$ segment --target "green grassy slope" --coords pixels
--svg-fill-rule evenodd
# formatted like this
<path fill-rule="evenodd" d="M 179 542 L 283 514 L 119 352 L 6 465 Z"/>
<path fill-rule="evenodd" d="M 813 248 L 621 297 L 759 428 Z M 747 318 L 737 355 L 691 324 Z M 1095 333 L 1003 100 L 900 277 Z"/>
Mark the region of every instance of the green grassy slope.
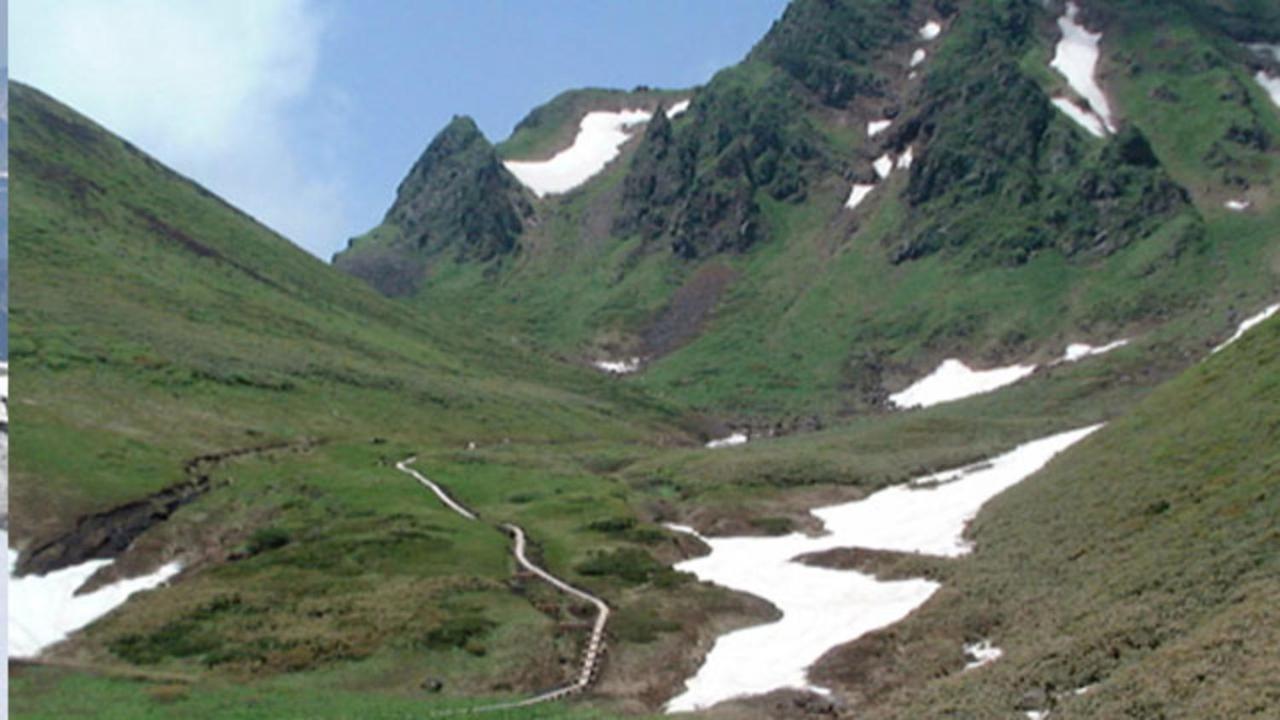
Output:
<path fill-rule="evenodd" d="M 43 464 L 40 483 L 20 482 L 26 467 L 19 461 L 15 491 L 56 494 L 73 485 L 99 503 L 167 483 L 173 474 L 112 473 L 111 460 L 149 458 L 148 468 L 164 467 L 196 452 L 297 437 L 389 433 L 433 439 L 440 447 L 497 438 L 644 437 L 648 431 L 608 417 L 619 413 L 614 404 L 639 397 L 509 345 L 496 344 L 455 316 L 421 317 L 366 290 L 38 92 L 15 84 L 13 162 L 24 178 L 14 189 L 13 363 L 26 401 L 15 408 L 17 432 L 28 446 L 57 442 L 67 427 L 84 429 L 77 441 L 100 443 L 103 462 L 80 466 L 54 449 L 26 455 Z M 76 396 L 99 394 L 112 402 L 92 406 L 76 402 Z M 93 467 L 97 480 L 88 491 L 77 475 Z"/>
<path fill-rule="evenodd" d="M 430 700 L 423 677 L 440 678 L 448 695 L 504 696 L 555 685 L 565 673 L 559 658 L 576 656 L 580 639 L 565 599 L 532 582 L 512 585 L 508 538 L 492 527 L 455 518 L 391 463 L 414 452 L 425 469 L 453 480 L 491 478 L 490 498 L 466 496 L 492 520 L 519 520 L 553 569 L 597 589 L 625 609 L 632 582 L 574 570 L 600 552 L 645 545 L 590 529 L 593 521 L 631 514 L 625 488 L 596 474 L 615 458 L 690 439 L 677 425 L 680 415 L 632 390 L 491 336 L 447 307 L 428 317 L 393 303 L 312 257 L 79 115 L 30 87 L 11 86 L 15 183 L 12 206 L 14 435 L 11 542 L 22 550 L 63 535 L 88 513 L 101 512 L 184 480 L 183 462 L 198 454 L 307 439 L 311 446 L 235 459 L 213 469 L 213 490 L 143 533 L 118 560 L 127 573 L 179 556 L 189 569 L 175 588 L 138 599 L 54 654 L 64 661 L 235 681 L 289 674 L 300 687 L 338 685 L 393 705 Z M 55 712 L 39 683 L 15 690 L 15 714 Z M 675 592 L 658 590 L 649 607 L 666 608 Z M 481 459 L 496 447 L 508 451 L 509 459 Z M 647 554 L 637 561 L 647 574 L 656 566 Z M 689 595 L 694 606 L 715 592 Z"/>
<path fill-rule="evenodd" d="M 860 702 L 859 717 L 1015 717 L 1015 710 L 1050 710 L 1059 718 L 1133 717 L 1138 718 L 1265 717 L 1276 708 L 1280 615 L 1273 600 L 1280 591 L 1280 556 L 1275 524 L 1280 500 L 1280 321 L 1272 320 L 1155 392 L 1130 412 L 1055 460 L 1047 469 L 986 505 L 970 530 L 978 552 L 950 568 L 943 590 L 907 622 L 828 655 L 817 679 L 846 686 Z M 988 637 L 1005 655 L 987 667 L 964 673 L 961 646 Z"/>

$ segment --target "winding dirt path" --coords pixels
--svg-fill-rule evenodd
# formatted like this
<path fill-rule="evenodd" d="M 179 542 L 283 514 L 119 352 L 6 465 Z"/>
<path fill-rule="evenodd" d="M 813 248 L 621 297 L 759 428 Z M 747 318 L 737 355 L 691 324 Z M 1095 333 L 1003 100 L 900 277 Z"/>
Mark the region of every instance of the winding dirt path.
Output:
<path fill-rule="evenodd" d="M 524 530 L 515 524 L 505 523 L 498 527 L 514 538 L 513 554 L 519 566 L 539 577 L 561 592 L 590 603 L 596 608 L 597 614 L 583 659 L 580 672 L 572 683 L 523 700 L 486 706 L 463 711 L 474 713 L 522 707 L 558 700 L 581 692 L 590 686 L 599 668 L 601 657 L 605 647 L 604 634 L 611 611 L 607 604 L 600 598 L 572 585 L 529 560 L 526 554 L 527 538 Z M 478 515 L 455 499 L 441 486 L 409 466 L 417 459 L 414 455 L 395 464 L 397 469 L 413 477 L 437 496 L 444 505 L 457 514 L 471 521 L 479 521 Z"/>

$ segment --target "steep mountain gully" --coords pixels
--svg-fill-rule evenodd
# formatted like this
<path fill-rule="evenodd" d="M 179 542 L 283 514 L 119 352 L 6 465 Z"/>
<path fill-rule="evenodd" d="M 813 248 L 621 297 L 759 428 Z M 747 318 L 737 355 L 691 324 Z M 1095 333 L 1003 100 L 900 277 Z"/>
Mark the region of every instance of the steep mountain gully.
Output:
<path fill-rule="evenodd" d="M 484 712 L 522 707 L 558 700 L 584 691 L 595 680 L 604 648 L 604 634 L 610 613 L 608 605 L 598 597 L 577 588 L 530 561 L 526 555 L 527 538 L 521 527 L 512 524 L 503 524 L 498 527 L 514 538 L 513 556 L 521 567 L 539 577 L 563 593 L 588 602 L 596 607 L 597 613 L 579 674 L 571 683 L 522 700 L 470 709 L 464 712 Z M 468 520 L 479 521 L 478 515 L 453 498 L 444 488 L 408 466 L 416 460 L 416 455 L 396 463 L 396 469 L 413 477 L 435 494 L 446 507 Z"/>

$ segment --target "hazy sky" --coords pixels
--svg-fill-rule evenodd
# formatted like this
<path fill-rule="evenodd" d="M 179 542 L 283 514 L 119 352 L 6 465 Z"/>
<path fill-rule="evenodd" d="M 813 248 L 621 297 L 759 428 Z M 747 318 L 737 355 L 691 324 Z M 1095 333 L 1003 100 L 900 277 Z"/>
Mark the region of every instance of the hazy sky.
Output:
<path fill-rule="evenodd" d="M 54 95 L 223 196 L 326 260 L 347 238 L 376 225 L 392 199 L 396 185 L 430 139 L 455 114 L 471 114 L 493 141 L 502 140 L 527 111 L 565 89 L 585 86 L 632 87 L 638 84 L 677 88 L 705 82 L 717 69 L 739 60 L 786 6 L 782 0 L 202 0 L 11 0 L 10 74 Z"/>

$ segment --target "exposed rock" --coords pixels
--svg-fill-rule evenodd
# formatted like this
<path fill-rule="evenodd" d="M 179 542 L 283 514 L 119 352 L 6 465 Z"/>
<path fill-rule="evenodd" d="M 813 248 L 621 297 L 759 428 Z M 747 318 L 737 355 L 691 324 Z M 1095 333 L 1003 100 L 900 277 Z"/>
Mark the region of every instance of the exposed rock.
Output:
<path fill-rule="evenodd" d="M 334 266 L 363 279 L 388 296 L 414 293 L 431 258 L 448 254 L 455 260 L 484 262 L 518 251 L 518 239 L 534 210 L 524 189 L 502 165 L 494 149 L 470 117 L 457 116 L 434 139 L 398 187 L 396 198 L 380 226 L 364 236 L 352 240 L 346 250 L 334 256 Z"/>

